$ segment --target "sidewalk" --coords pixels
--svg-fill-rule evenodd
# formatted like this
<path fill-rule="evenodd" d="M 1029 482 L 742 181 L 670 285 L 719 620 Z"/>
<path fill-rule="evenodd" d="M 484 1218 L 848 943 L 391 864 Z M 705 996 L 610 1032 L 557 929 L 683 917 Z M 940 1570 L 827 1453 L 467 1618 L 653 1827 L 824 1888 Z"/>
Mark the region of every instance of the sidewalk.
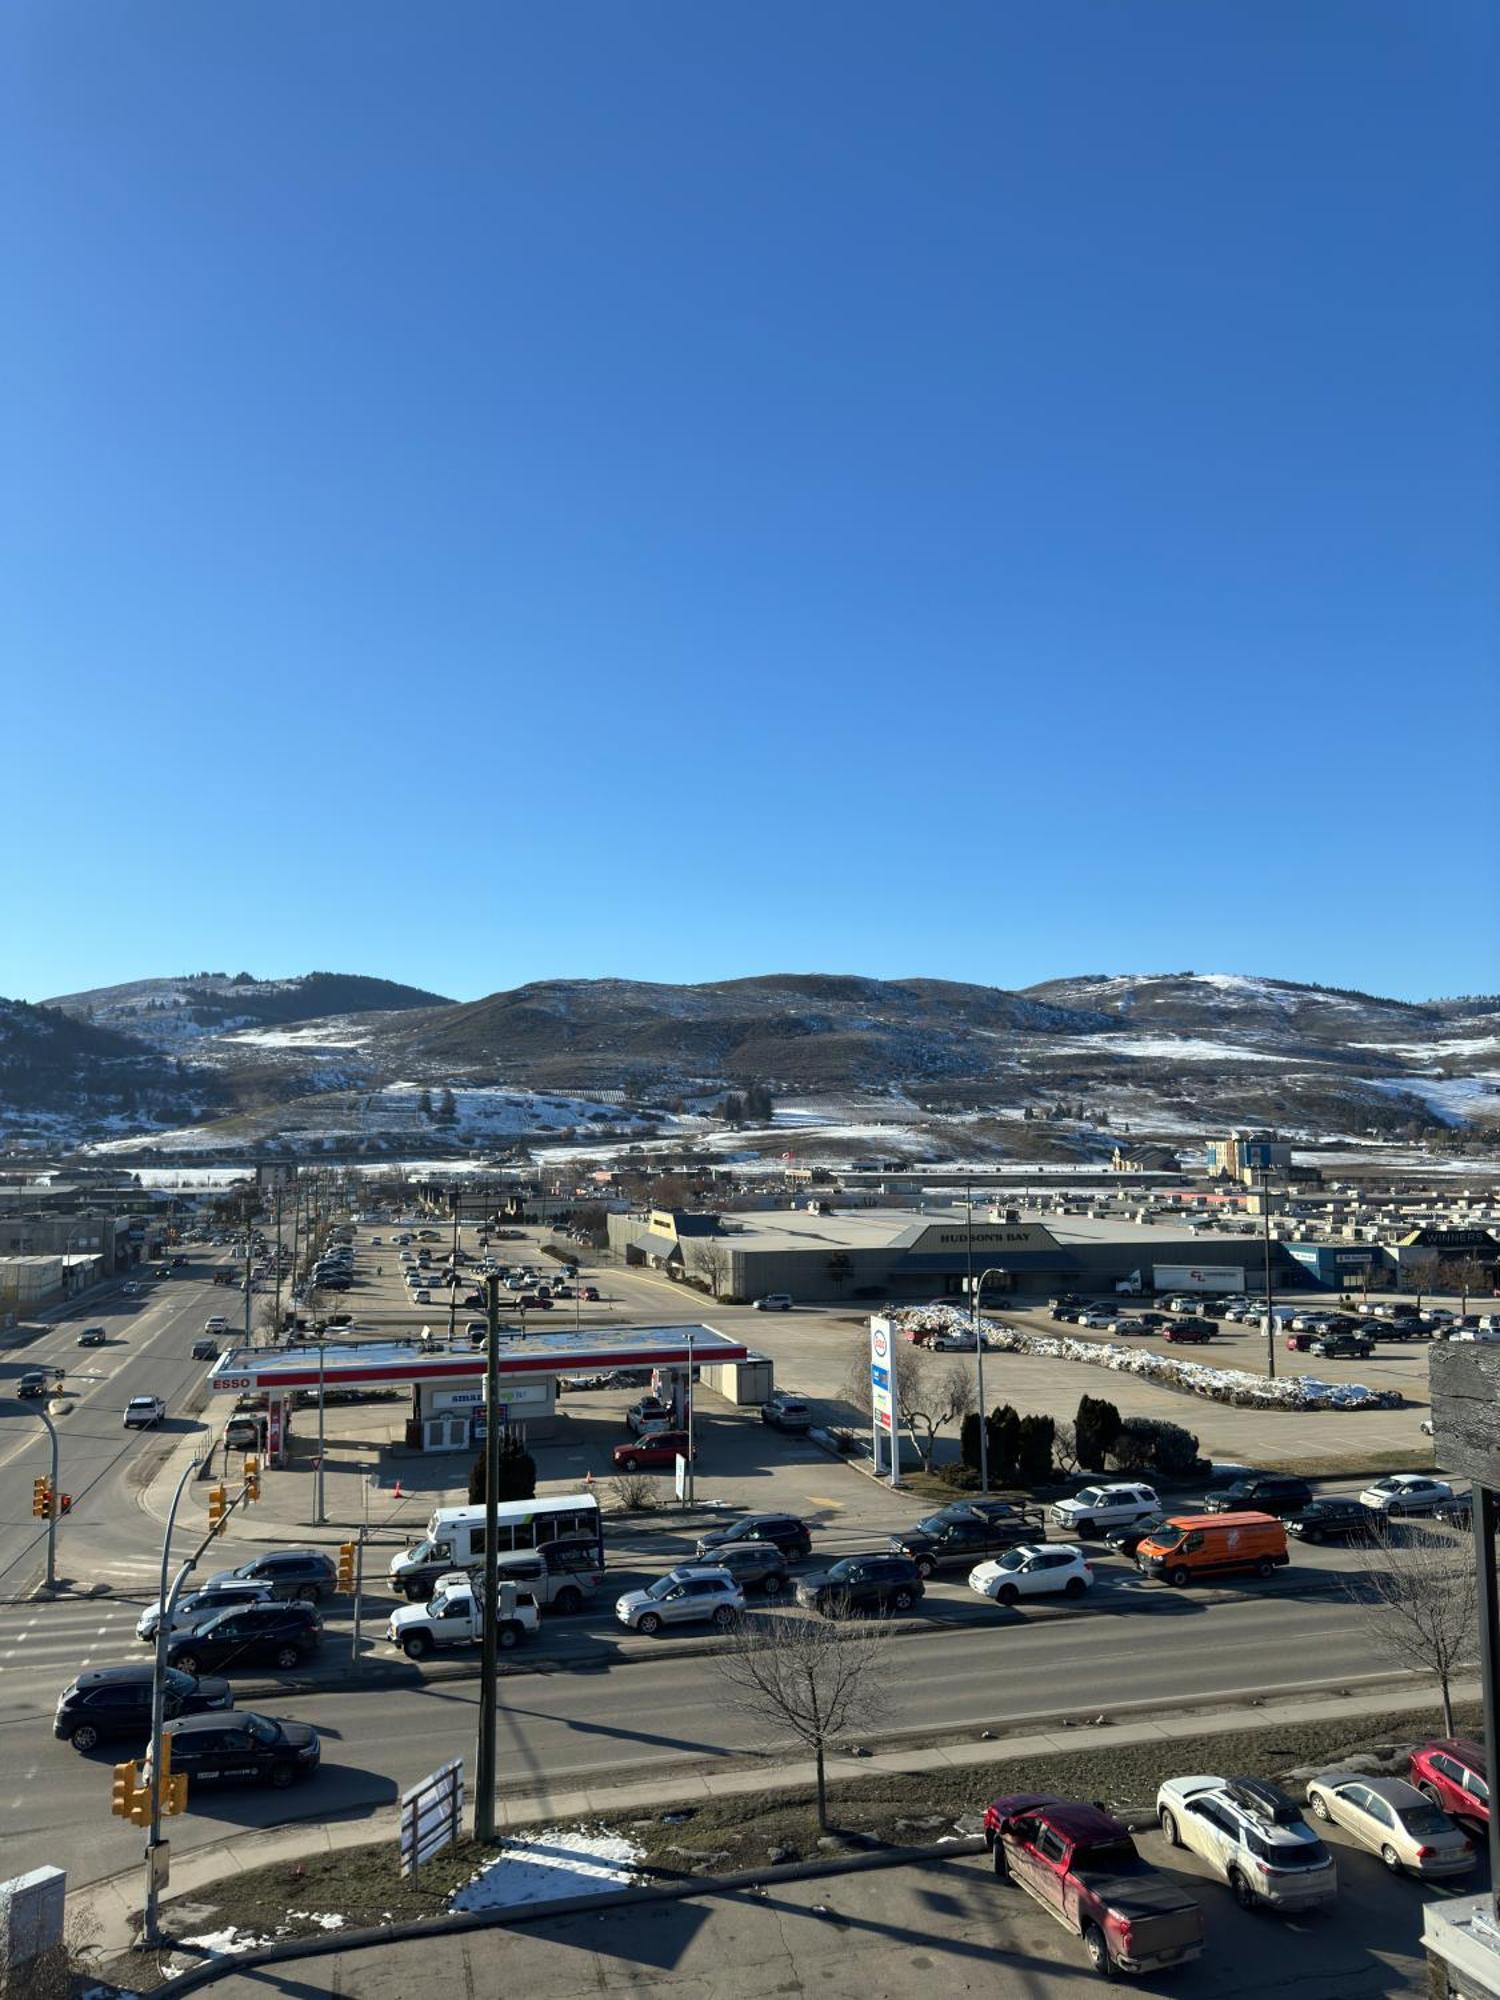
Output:
<path fill-rule="evenodd" d="M 812 1787 L 816 1776 L 811 1760 L 768 1767 L 760 1765 L 728 1771 L 688 1772 L 632 1785 L 548 1790 L 498 1800 L 498 1818 L 507 1832 L 538 1823 L 585 1821 L 710 1799 Z M 830 1784 L 872 1776 L 1005 1765 L 1031 1758 L 1173 1740 L 1184 1732 L 1181 1720 L 1170 1717 L 1034 1732 L 994 1740 L 880 1752 L 864 1758 L 832 1757 L 827 1768 Z M 349 1820 L 288 1825 L 257 1834 L 239 1833 L 175 1859 L 163 1920 L 170 1931 L 173 1903 L 208 1897 L 215 1881 L 234 1872 L 396 1838 L 398 1814 L 388 1811 Z M 1224 1708 L 1193 1714 L 1192 1733 L 1208 1735 L 1340 1719 L 1363 1719 L 1410 1710 L 1415 1699 L 1412 1684 L 1360 1697 L 1314 1697 Z M 72 1890 L 69 1901 L 104 1959 L 127 1949 L 133 1941 L 142 1892 L 141 1866 Z M 1477 1682 L 1455 1687 L 1456 1700 L 1478 1698 Z"/>

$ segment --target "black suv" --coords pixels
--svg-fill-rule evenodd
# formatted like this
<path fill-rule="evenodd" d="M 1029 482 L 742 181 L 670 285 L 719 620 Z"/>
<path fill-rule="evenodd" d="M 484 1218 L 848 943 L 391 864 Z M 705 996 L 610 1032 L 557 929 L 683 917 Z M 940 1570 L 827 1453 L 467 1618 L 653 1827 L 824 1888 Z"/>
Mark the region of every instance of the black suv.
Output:
<path fill-rule="evenodd" d="M 789 1579 L 786 1555 L 775 1545 L 767 1541 L 737 1541 L 722 1545 L 713 1552 L 714 1562 L 726 1569 L 744 1592 L 758 1591 L 773 1597 L 788 1587 Z"/>
<path fill-rule="evenodd" d="M 1374 1342 L 1366 1333 L 1336 1329 L 1326 1327 L 1311 1338 L 1308 1351 L 1314 1356 L 1321 1358 L 1367 1358 L 1374 1353 Z"/>
<path fill-rule="evenodd" d="M 271 1586 L 273 1596 L 282 1600 L 298 1599 L 314 1604 L 337 1591 L 337 1569 L 326 1553 L 315 1550 L 283 1550 L 257 1557 L 232 1570 L 216 1573 L 209 1581 L 209 1588 L 237 1578 L 266 1582 Z"/>
<path fill-rule="evenodd" d="M 231 1670 L 266 1660 L 280 1669 L 293 1669 L 309 1658 L 321 1644 L 322 1623 L 315 1609 L 307 1603 L 270 1603 L 221 1612 L 202 1626 L 172 1635 L 166 1644 L 169 1663 L 193 1674 L 206 1665 Z"/>
<path fill-rule="evenodd" d="M 988 1520 L 953 1510 L 944 1510 L 921 1521 L 915 1528 L 890 1535 L 887 1544 L 892 1552 L 911 1559 L 919 1575 L 925 1579 L 936 1570 L 967 1566 L 1026 1541 L 1032 1532 L 1018 1517 L 1000 1517 Z"/>
<path fill-rule="evenodd" d="M 1257 1511 L 1285 1517 L 1300 1513 L 1309 1506 L 1313 1498 L 1310 1486 L 1305 1479 L 1280 1475 L 1253 1475 L 1235 1481 L 1203 1499 L 1200 1504 L 1201 1512 L 1210 1513 Z"/>
<path fill-rule="evenodd" d="M 1164 1524 L 1168 1517 L 1163 1511 L 1137 1520 L 1126 1526 L 1121 1526 L 1107 1531 L 1103 1538 L 1110 1549 L 1128 1559 L 1133 1559 L 1142 1541 L 1148 1539 Z"/>
<path fill-rule="evenodd" d="M 88 1752 L 101 1740 L 124 1737 L 146 1744 L 151 1731 L 153 1664 L 142 1662 L 86 1669 L 59 1695 L 52 1728 L 56 1737 L 71 1741 L 78 1750 Z M 170 1719 L 190 1712 L 232 1710 L 234 1694 L 225 1679 L 197 1678 L 193 1673 L 168 1669 L 164 1689 L 164 1712 Z"/>
<path fill-rule="evenodd" d="M 799 1518 L 786 1514 L 759 1513 L 743 1516 L 730 1527 L 700 1536 L 696 1545 L 696 1558 L 701 1561 L 716 1561 L 720 1549 L 726 1545 L 744 1541 L 772 1542 L 788 1560 L 803 1559 L 811 1552 L 811 1535 L 807 1524 Z"/>
<path fill-rule="evenodd" d="M 1372 1539 L 1384 1526 L 1384 1518 L 1351 1496 L 1326 1496 L 1314 1500 L 1286 1520 L 1287 1532 L 1306 1542 L 1313 1543 Z"/>
<path fill-rule="evenodd" d="M 796 1591 L 796 1603 L 827 1617 L 858 1611 L 907 1611 L 924 1595 L 924 1584 L 914 1561 L 902 1555 L 878 1553 L 844 1558 L 825 1570 L 798 1580 Z"/>
<path fill-rule="evenodd" d="M 250 1710 L 223 1716 L 199 1714 L 168 1723 L 171 1771 L 190 1776 L 194 1784 L 210 1780 L 265 1783 L 281 1789 L 315 1772 L 320 1762 L 320 1742 L 315 1730 L 307 1724 L 270 1718 Z M 149 1758 L 144 1775 L 149 1779 Z"/>

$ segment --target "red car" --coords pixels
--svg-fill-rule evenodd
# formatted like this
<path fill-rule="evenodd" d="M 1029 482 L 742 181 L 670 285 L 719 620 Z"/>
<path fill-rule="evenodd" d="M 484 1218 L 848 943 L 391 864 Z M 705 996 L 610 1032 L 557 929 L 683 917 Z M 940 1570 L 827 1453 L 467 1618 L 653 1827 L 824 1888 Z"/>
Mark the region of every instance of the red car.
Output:
<path fill-rule="evenodd" d="M 1213 1322 L 1195 1318 L 1182 1318 L 1168 1324 L 1161 1329 L 1161 1336 L 1166 1343 L 1201 1343 L 1211 1341 L 1214 1336 Z"/>
<path fill-rule="evenodd" d="M 654 1432 L 646 1436 L 629 1440 L 615 1447 L 612 1455 L 614 1464 L 625 1471 L 672 1469 L 678 1455 L 696 1458 L 696 1449 L 690 1455 L 686 1431 Z"/>
<path fill-rule="evenodd" d="M 1410 1753 L 1410 1781 L 1431 1801 L 1460 1821 L 1487 1828 L 1489 1816 L 1489 1797 L 1484 1746 L 1471 1739 L 1437 1739 Z"/>

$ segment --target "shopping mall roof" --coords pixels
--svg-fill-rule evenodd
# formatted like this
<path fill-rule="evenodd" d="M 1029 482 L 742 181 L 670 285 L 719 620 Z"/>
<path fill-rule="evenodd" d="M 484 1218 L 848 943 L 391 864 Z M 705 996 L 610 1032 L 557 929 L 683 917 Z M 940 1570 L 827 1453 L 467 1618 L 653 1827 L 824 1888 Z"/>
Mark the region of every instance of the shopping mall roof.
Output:
<path fill-rule="evenodd" d="M 291 1346 L 232 1349 L 221 1356 L 209 1373 L 208 1386 L 216 1393 L 264 1392 L 318 1386 L 374 1387 L 482 1378 L 486 1365 L 484 1347 L 433 1341 L 330 1341 L 324 1344 L 304 1339 Z M 746 1346 L 703 1324 L 683 1324 L 674 1326 L 541 1332 L 501 1337 L 498 1368 L 504 1377 L 574 1374 L 659 1366 L 713 1365 L 746 1359 Z"/>

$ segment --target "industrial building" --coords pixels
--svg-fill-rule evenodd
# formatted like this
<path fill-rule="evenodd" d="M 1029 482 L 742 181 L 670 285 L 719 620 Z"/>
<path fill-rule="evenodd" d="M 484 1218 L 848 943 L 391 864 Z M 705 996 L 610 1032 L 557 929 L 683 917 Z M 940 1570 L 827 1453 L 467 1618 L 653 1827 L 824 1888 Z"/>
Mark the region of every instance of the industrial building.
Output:
<path fill-rule="evenodd" d="M 799 1301 L 912 1301 L 963 1295 L 966 1276 L 985 1274 L 985 1296 L 1034 1298 L 1062 1288 L 1101 1293 L 1132 1280 L 1150 1291 L 1156 1268 L 1210 1273 L 1203 1288 L 1257 1289 L 1264 1271 L 1261 1238 L 1188 1229 L 1175 1217 L 1165 1227 L 1106 1217 L 1071 1216 L 1022 1220 L 1017 1212 L 969 1217 L 964 1208 L 829 1211 L 825 1208 L 709 1215 L 661 1210 L 608 1217 L 610 1247 L 628 1264 L 644 1265 L 695 1282 L 726 1303 L 784 1291 Z M 1291 1287 L 1308 1280 L 1281 1242 L 1272 1241 L 1272 1284 Z"/>

